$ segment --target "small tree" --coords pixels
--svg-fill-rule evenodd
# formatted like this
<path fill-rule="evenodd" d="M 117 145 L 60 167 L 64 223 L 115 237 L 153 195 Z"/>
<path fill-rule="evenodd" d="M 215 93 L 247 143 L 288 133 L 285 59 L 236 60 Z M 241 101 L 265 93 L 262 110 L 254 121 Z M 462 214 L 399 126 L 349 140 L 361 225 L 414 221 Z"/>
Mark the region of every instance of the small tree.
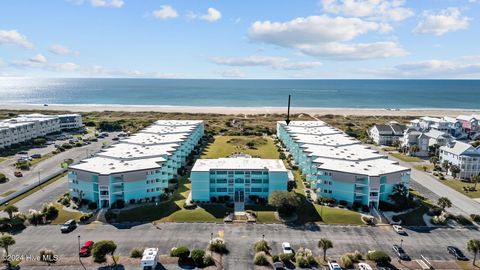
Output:
<path fill-rule="evenodd" d="M 113 241 L 109 240 L 102 240 L 97 242 L 96 242 L 93 247 L 93 257 L 95 262 L 105 262 L 106 260 L 106 255 L 111 255 L 113 261 L 115 266 L 116 266 L 116 260 L 114 254 L 115 251 L 117 247 L 115 243 Z"/>
<path fill-rule="evenodd" d="M 471 182 L 474 183 L 474 190 L 476 190 L 477 183 L 478 183 L 480 179 L 480 175 L 473 175 L 471 178 Z"/>
<path fill-rule="evenodd" d="M 452 175 L 453 178 L 456 178 L 459 172 L 460 174 L 461 170 L 460 170 L 459 166 L 455 165 L 451 165 L 450 167 L 450 171 Z"/>
<path fill-rule="evenodd" d="M 131 250 L 130 255 L 131 258 L 141 258 L 143 255 L 144 249 L 140 248 L 135 248 Z"/>
<path fill-rule="evenodd" d="M 333 248 L 333 244 L 330 240 L 325 238 L 321 238 L 318 243 L 318 247 L 322 249 L 323 251 L 323 260 L 326 261 L 326 256 L 327 250 Z"/>
<path fill-rule="evenodd" d="M 257 252 L 254 258 L 254 264 L 257 265 L 261 266 L 269 264 L 268 263 L 268 262 L 265 252 L 261 251 L 263 252 Z"/>
<path fill-rule="evenodd" d="M 448 171 L 450 167 L 450 163 L 446 160 L 444 160 L 442 164 L 442 166 L 446 173 L 448 173 Z"/>
<path fill-rule="evenodd" d="M 450 208 L 452 205 L 451 201 L 446 197 L 440 197 L 437 202 L 438 205 L 444 212 L 445 208 Z"/>
<path fill-rule="evenodd" d="M 8 259 L 9 251 L 8 253 L 8 248 L 16 243 L 14 239 L 11 235 L 5 234 L 7 235 L 1 235 L 0 238 L 0 247 L 4 249 L 5 250 L 5 254 Z M 7 259 L 7 265 L 9 265 L 9 261 Z"/>
<path fill-rule="evenodd" d="M 268 199 L 268 203 L 272 206 L 276 208 L 279 213 L 279 214 L 290 215 L 293 213 L 298 206 L 300 202 L 299 199 L 295 193 L 286 191 L 278 191 L 278 190 L 272 192 Z"/>
<path fill-rule="evenodd" d="M 476 239 L 472 239 L 468 241 L 467 246 L 467 250 L 472 253 L 473 253 L 474 258 L 473 259 L 473 265 L 476 265 L 476 257 L 477 255 L 480 251 L 480 240 Z"/>
<path fill-rule="evenodd" d="M 411 145 L 409 149 L 409 153 L 410 152 L 412 156 L 415 156 L 416 153 L 419 152 L 420 149 L 419 149 L 418 145 Z"/>
<path fill-rule="evenodd" d="M 268 243 L 264 240 L 260 240 L 256 242 L 254 246 L 254 251 L 257 252 L 257 253 L 262 251 L 266 253 L 270 250 L 269 249 Z"/>
<path fill-rule="evenodd" d="M 16 206 L 12 204 L 13 205 L 9 205 L 4 208 L 3 212 L 7 213 L 9 217 L 10 220 L 14 219 L 13 218 L 13 214 L 18 212 L 19 211 L 17 207 Z"/>
<path fill-rule="evenodd" d="M 180 246 L 180 247 L 173 248 L 170 253 L 170 256 L 173 257 L 178 257 L 180 261 L 183 261 L 187 259 L 190 255 L 190 251 L 188 247 L 184 246 Z"/>
<path fill-rule="evenodd" d="M 435 156 L 432 156 L 429 160 L 434 166 L 435 168 L 439 162 L 439 158 Z"/>
<path fill-rule="evenodd" d="M 195 249 L 191 251 L 191 257 L 195 264 L 200 267 L 203 266 L 204 263 L 205 251 L 201 249 Z"/>
<path fill-rule="evenodd" d="M 390 256 L 384 252 L 382 251 L 371 251 L 373 252 L 369 252 L 366 257 L 367 259 L 375 262 L 378 264 L 385 264 L 390 262 L 391 260 Z"/>

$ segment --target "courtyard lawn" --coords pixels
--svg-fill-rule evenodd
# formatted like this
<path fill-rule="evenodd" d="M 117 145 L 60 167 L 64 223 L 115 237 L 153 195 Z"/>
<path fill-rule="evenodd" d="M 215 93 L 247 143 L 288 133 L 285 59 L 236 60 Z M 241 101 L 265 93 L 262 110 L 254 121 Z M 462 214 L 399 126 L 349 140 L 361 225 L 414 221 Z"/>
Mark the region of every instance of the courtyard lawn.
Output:
<path fill-rule="evenodd" d="M 390 153 L 390 155 L 396 158 L 406 162 L 420 162 L 423 160 L 417 157 L 410 156 L 399 153 Z"/>
<path fill-rule="evenodd" d="M 201 158 L 217 158 L 226 157 L 231 155 L 235 153 L 242 153 L 262 158 L 271 159 L 279 159 L 279 153 L 271 137 L 249 136 L 216 136 L 214 142 L 207 146 Z"/>
<path fill-rule="evenodd" d="M 453 180 L 439 180 L 439 182 L 471 198 L 480 198 L 480 182 L 477 186 L 476 191 L 465 191 L 464 192 L 463 187 L 470 188 L 470 187 L 474 187 L 476 185 L 474 183 L 466 182 L 457 179 Z"/>
<path fill-rule="evenodd" d="M 66 222 L 68 220 L 73 219 L 77 221 L 78 222 L 83 215 L 83 213 L 82 212 L 73 210 L 71 211 L 63 209 L 63 205 L 62 205 L 58 203 L 53 203 L 53 205 L 57 210 L 58 208 L 59 212 L 57 218 L 50 223 L 53 224 L 62 224 Z"/>
<path fill-rule="evenodd" d="M 401 225 L 408 226 L 424 226 L 426 225 L 423 219 L 423 215 L 428 212 L 429 206 L 427 203 L 422 203 L 419 207 L 414 210 L 411 211 L 406 213 L 394 216 L 392 217 L 395 218 L 399 219 L 402 221 Z"/>

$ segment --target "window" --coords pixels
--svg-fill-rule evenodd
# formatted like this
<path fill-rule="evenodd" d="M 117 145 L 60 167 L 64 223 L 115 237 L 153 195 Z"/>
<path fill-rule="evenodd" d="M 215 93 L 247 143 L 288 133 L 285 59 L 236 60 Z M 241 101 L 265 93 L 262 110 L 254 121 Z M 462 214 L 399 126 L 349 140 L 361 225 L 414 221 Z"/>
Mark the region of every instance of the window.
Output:
<path fill-rule="evenodd" d="M 264 184 L 268 184 L 269 183 L 269 179 L 267 178 L 268 179 L 263 179 L 263 182 Z"/>
<path fill-rule="evenodd" d="M 214 188 L 210 188 L 210 192 L 215 192 L 217 190 Z"/>
<path fill-rule="evenodd" d="M 236 178 L 235 181 L 235 183 L 244 183 L 244 179 L 238 178 Z"/>
<path fill-rule="evenodd" d="M 270 190 L 267 188 L 263 188 L 263 192 L 268 192 Z"/>
<path fill-rule="evenodd" d="M 216 183 L 220 184 L 224 184 L 227 183 L 227 179 L 218 179 L 217 178 Z"/>
<path fill-rule="evenodd" d="M 262 192 L 262 188 L 251 188 L 251 192 Z"/>
<path fill-rule="evenodd" d="M 217 188 L 217 192 L 227 192 L 227 188 Z"/>
<path fill-rule="evenodd" d="M 262 179 L 251 179 L 251 183 L 254 184 L 261 184 L 262 183 Z"/>

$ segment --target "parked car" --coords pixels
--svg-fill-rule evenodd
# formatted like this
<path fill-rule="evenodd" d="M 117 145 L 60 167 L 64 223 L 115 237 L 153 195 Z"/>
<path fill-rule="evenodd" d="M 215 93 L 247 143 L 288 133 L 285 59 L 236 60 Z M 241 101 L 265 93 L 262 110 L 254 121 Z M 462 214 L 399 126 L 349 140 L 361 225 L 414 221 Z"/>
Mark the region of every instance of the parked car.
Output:
<path fill-rule="evenodd" d="M 393 252 L 397 255 L 399 259 L 404 260 L 410 260 L 410 258 L 403 249 L 403 248 L 398 245 L 394 244 L 392 247 Z"/>
<path fill-rule="evenodd" d="M 462 252 L 460 249 L 454 246 L 447 246 L 447 251 L 451 254 L 458 260 L 467 261 L 468 259 Z"/>
<path fill-rule="evenodd" d="M 91 252 L 92 251 L 94 242 L 90 240 L 86 242 L 85 242 L 80 249 L 79 254 L 81 257 L 85 257 L 90 256 Z"/>
<path fill-rule="evenodd" d="M 289 254 L 293 253 L 293 251 L 291 247 L 290 243 L 286 242 L 283 242 L 282 245 L 282 250 L 284 254 Z"/>
<path fill-rule="evenodd" d="M 43 155 L 37 153 L 32 155 L 31 154 L 31 158 L 41 158 L 42 156 Z"/>
<path fill-rule="evenodd" d="M 77 226 L 76 221 L 72 219 L 71 219 L 67 221 L 61 226 L 61 232 L 63 233 L 67 233 L 73 231 Z"/>
<path fill-rule="evenodd" d="M 14 176 L 19 177 L 23 177 L 23 173 L 19 171 L 16 171 L 14 174 Z"/>
<path fill-rule="evenodd" d="M 402 226 L 398 225 L 394 225 L 392 226 L 395 231 L 399 234 L 401 235 L 405 235 L 406 233 L 403 228 Z"/>
<path fill-rule="evenodd" d="M 113 139 L 112 137 L 112 141 L 118 141 L 120 139 L 118 137 L 114 137 Z"/>
<path fill-rule="evenodd" d="M 360 270 L 373 270 L 373 269 L 369 264 L 365 263 L 359 263 L 358 266 Z"/>
<path fill-rule="evenodd" d="M 28 155 L 28 152 L 26 151 L 19 151 L 21 152 L 17 152 L 17 154 L 22 155 Z"/>
<path fill-rule="evenodd" d="M 283 262 L 279 261 L 278 262 L 274 262 L 273 265 L 273 269 L 276 270 L 281 270 L 285 269 L 285 266 Z"/>
<path fill-rule="evenodd" d="M 342 270 L 341 266 L 334 260 L 328 262 L 329 270 Z"/>

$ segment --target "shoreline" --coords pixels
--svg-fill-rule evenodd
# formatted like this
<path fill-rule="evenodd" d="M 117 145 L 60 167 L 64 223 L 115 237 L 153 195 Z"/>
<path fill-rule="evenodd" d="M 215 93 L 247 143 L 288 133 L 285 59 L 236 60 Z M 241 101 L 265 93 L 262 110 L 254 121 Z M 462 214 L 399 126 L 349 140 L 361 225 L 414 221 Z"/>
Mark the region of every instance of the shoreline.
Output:
<path fill-rule="evenodd" d="M 136 112 L 147 112 L 186 113 L 208 113 L 229 115 L 230 114 L 285 114 L 287 110 L 286 106 L 284 107 L 213 107 L 191 106 L 150 105 L 133 105 L 99 104 L 50 104 L 47 106 L 40 104 L 9 104 L 7 105 L 0 105 L 0 110 L 31 110 L 54 111 L 87 112 L 115 111 Z M 374 115 L 383 116 L 456 116 L 460 114 L 480 114 L 480 109 L 433 108 L 407 108 L 403 109 L 373 108 L 348 108 L 306 107 L 291 107 L 291 114 L 305 113 L 315 115 L 325 115 L 329 114 L 336 115 L 343 115 L 370 116 Z"/>

